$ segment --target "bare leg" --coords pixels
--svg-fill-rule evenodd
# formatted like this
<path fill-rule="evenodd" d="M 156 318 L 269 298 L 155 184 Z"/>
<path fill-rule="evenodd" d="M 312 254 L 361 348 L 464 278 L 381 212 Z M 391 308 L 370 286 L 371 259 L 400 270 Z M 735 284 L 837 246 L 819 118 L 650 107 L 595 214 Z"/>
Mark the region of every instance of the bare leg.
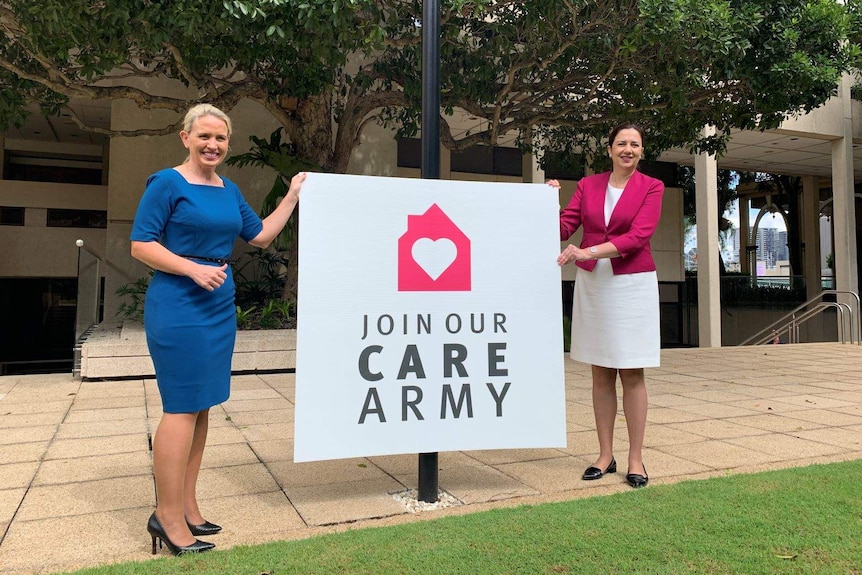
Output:
<path fill-rule="evenodd" d="M 646 475 L 643 464 L 642 452 L 647 416 L 648 398 L 643 369 L 621 369 L 620 374 L 623 390 L 623 408 L 626 419 L 629 441 L 628 473 Z"/>
<path fill-rule="evenodd" d="M 184 487 L 198 414 L 164 413 L 159 424 L 153 443 L 153 462 L 157 496 L 156 515 L 170 541 L 176 545 L 185 546 L 193 544 L 195 540 L 186 524 L 184 512 Z"/>
<path fill-rule="evenodd" d="M 196 497 L 196 487 L 207 437 L 209 409 L 198 412 L 185 476 L 184 489 L 184 506 L 185 518 L 195 526 L 205 522 L 199 510 Z"/>
<path fill-rule="evenodd" d="M 600 450 L 600 455 L 594 466 L 602 470 L 608 467 L 613 457 L 613 437 L 615 420 L 617 409 L 616 378 L 617 370 L 593 365 L 592 370 L 593 387 L 592 391 L 593 405 Z"/>

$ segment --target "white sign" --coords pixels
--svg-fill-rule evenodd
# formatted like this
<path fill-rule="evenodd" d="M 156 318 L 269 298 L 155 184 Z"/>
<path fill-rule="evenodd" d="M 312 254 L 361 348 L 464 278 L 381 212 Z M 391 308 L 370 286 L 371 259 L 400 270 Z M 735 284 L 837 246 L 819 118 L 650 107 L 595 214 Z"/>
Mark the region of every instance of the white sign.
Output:
<path fill-rule="evenodd" d="M 301 197 L 295 437 L 295 462 L 375 455 L 501 448 L 566 447 L 560 267 L 555 263 L 560 247 L 557 191 L 544 184 L 509 184 L 335 175 L 311 173 L 304 184 Z"/>

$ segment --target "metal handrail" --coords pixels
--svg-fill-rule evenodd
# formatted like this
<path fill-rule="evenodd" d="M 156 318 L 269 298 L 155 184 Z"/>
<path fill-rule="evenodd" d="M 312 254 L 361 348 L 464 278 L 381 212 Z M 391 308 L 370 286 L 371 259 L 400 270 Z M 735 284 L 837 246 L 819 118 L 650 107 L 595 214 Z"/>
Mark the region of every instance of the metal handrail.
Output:
<path fill-rule="evenodd" d="M 87 339 L 98 324 L 100 303 L 101 270 L 104 263 L 104 259 L 86 247 L 82 239 L 78 239 L 75 243 L 78 249 L 78 261 L 77 265 L 78 287 L 76 302 L 75 335 L 75 342 L 73 348 L 73 376 L 78 377 L 81 371 L 81 359 L 83 342 Z M 89 254 L 89 262 L 82 261 L 82 253 Z M 92 293 L 87 293 L 87 286 L 92 287 Z M 89 283 L 84 276 L 90 277 Z M 86 267 L 86 273 L 82 270 Z"/>
<path fill-rule="evenodd" d="M 771 340 L 776 332 L 781 333 L 787 332 L 789 338 L 795 339 L 794 343 L 798 343 L 798 325 L 803 322 L 831 307 L 839 309 L 840 321 L 839 335 L 842 343 L 847 343 L 844 334 L 845 323 L 844 310 L 849 312 L 850 343 L 862 344 L 862 327 L 859 316 L 862 305 L 858 294 L 848 290 L 824 290 L 763 329 L 743 341 L 738 345 L 758 345 Z M 855 310 L 848 304 L 840 302 L 827 302 L 819 301 L 826 295 L 843 295 L 851 295 L 855 305 Z M 806 309 L 813 304 L 818 304 L 813 310 Z M 791 335 L 791 329 L 796 331 L 795 337 Z M 796 317 L 801 311 L 802 315 Z"/>
<path fill-rule="evenodd" d="M 802 323 L 818 315 L 829 308 L 835 308 L 840 316 L 840 321 L 838 325 L 839 339 L 842 344 L 846 343 L 845 330 L 845 311 L 852 314 L 850 307 L 846 304 L 835 302 L 821 302 L 816 307 L 793 319 L 788 329 L 788 334 L 790 343 L 800 343 L 799 329 Z M 852 334 L 851 332 L 850 343 L 854 343 Z"/>

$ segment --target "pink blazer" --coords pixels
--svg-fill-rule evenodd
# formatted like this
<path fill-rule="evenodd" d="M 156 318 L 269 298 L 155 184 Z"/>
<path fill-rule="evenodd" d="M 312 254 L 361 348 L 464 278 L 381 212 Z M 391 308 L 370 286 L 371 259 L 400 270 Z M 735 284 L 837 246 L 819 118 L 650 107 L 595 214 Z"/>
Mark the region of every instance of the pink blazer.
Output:
<path fill-rule="evenodd" d="M 656 270 L 649 242 L 659 222 L 664 184 L 660 181 L 636 171 L 629 180 L 608 222 L 605 226 L 604 209 L 606 190 L 610 177 L 610 171 L 581 179 L 570 202 L 560 213 L 560 241 L 568 240 L 583 224 L 584 232 L 580 247 L 584 248 L 610 241 L 622 256 L 610 259 L 614 274 L 636 273 Z M 578 267 L 590 271 L 594 269 L 597 260 L 575 262 Z"/>

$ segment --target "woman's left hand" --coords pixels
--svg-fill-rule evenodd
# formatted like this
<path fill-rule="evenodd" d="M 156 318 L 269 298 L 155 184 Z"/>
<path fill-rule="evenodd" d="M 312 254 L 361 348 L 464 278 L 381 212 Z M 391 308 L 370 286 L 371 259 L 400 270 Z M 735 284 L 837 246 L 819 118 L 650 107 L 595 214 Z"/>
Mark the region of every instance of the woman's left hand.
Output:
<path fill-rule="evenodd" d="M 557 261 L 560 266 L 565 265 L 573 261 L 586 261 L 591 259 L 589 252 L 578 247 L 570 243 L 561 253 L 558 257 Z"/>

